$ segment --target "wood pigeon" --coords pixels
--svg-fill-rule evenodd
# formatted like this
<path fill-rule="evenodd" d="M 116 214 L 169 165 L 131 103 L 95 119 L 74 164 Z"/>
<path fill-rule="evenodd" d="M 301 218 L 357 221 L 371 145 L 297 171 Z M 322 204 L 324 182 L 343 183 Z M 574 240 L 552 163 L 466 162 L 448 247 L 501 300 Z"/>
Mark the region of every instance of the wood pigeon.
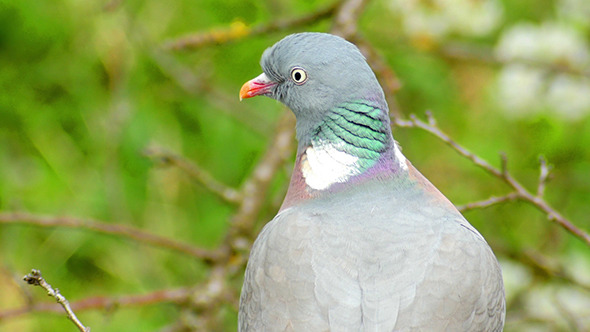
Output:
<path fill-rule="evenodd" d="M 502 331 L 505 317 L 505 299 L 501 269 L 492 251 L 482 236 L 438 190 L 405 158 L 392 136 L 387 106 L 382 88 L 358 48 L 340 37 L 323 33 L 298 33 L 286 37 L 265 51 L 261 60 L 262 74 L 244 84 L 240 92 L 240 99 L 263 95 L 284 103 L 296 115 L 297 158 L 287 194 L 278 215 L 263 228 L 251 250 L 240 299 L 238 331 Z"/>

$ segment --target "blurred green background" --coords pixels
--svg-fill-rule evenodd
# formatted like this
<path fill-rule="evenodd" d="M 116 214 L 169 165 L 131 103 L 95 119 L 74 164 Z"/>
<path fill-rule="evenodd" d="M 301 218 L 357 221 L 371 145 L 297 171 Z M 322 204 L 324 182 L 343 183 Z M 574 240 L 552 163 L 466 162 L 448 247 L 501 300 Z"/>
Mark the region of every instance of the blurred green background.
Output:
<path fill-rule="evenodd" d="M 219 31 L 298 17 L 330 5 L 333 1 L 232 0 L 228 1 L 146 1 L 0 0 L 0 212 L 25 211 L 47 215 L 68 215 L 127 225 L 208 248 L 216 248 L 226 233 L 235 207 L 218 198 L 176 167 L 165 167 L 145 156 L 145 148 L 155 144 L 187 157 L 221 182 L 236 188 L 243 184 L 269 144 L 283 108 L 271 99 L 261 98 L 238 102 L 240 85 L 262 72 L 257 63 L 264 49 L 291 32 L 330 30 L 330 18 L 280 31 L 182 50 L 169 50 L 163 45 L 189 33 Z M 395 72 L 401 85 L 395 97 L 402 118 L 431 110 L 440 125 L 454 140 L 499 167 L 499 152 L 506 152 L 510 172 L 533 192 L 537 182 L 540 154 L 554 167 L 545 199 L 582 229 L 590 230 L 590 4 L 587 0 L 431 0 L 427 1 L 371 0 L 360 18 L 359 30 Z M 83 230 L 0 224 L 0 311 L 23 306 L 30 302 L 51 302 L 41 289 L 23 286 L 20 278 L 34 267 L 38 270 L 71 301 L 99 295 L 117 296 L 197 284 L 204 279 L 208 269 L 199 261 L 173 252 Z M 590 252 L 588 246 L 548 220 L 544 214 L 521 201 L 465 212 L 467 218 L 485 236 L 504 266 L 508 304 L 506 331 L 551 331 L 590 330 Z M 464 159 L 434 137 L 417 129 L 394 128 L 394 135 L 414 165 L 457 205 L 507 194 L 510 188 Z M 179 305 L 158 304 L 79 312 L 78 317 L 95 331 L 158 331 L 183 318 Z M 72 331 L 76 328 L 61 314 L 33 313 L 0 321 L 0 331 Z M 286 189 L 291 164 L 287 164 L 276 176 L 256 227 L 271 219 Z M 230 308 L 220 314 L 218 330 L 235 330 L 236 313 Z M 561 275 L 552 276 L 526 262 L 532 255 Z"/>

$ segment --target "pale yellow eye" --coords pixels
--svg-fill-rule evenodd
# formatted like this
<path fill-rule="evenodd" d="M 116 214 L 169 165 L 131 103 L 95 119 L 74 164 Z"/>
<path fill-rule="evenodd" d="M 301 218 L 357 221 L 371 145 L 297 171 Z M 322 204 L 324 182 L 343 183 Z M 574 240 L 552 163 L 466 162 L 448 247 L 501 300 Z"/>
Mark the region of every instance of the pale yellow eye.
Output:
<path fill-rule="evenodd" d="M 294 67 L 291 71 L 291 78 L 296 84 L 300 85 L 306 82 L 308 77 L 307 78 L 307 73 L 302 68 L 298 67 Z"/>

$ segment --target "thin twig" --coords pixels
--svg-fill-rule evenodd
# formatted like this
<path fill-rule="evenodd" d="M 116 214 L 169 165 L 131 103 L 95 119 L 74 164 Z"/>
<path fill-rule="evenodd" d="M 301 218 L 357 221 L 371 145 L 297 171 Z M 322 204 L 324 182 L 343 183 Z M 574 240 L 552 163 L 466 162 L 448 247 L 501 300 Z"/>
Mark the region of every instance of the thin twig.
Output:
<path fill-rule="evenodd" d="M 508 167 L 508 161 L 507 156 L 505 152 L 500 152 L 500 171 L 503 177 L 506 178 L 509 176 Z"/>
<path fill-rule="evenodd" d="M 207 330 L 212 330 L 215 324 L 213 320 L 217 319 L 216 313 L 220 311 L 223 305 L 228 304 L 237 309 L 239 299 L 235 294 L 227 290 L 229 286 L 228 280 L 232 279 L 241 274 L 246 263 L 247 250 L 255 237 L 257 232 L 254 226 L 267 195 L 266 194 L 271 183 L 277 172 L 292 155 L 294 145 L 293 140 L 295 123 L 293 114 L 286 112 L 279 121 L 275 135 L 270 146 L 240 191 L 243 198 L 240 202 L 237 212 L 231 219 L 232 226 L 218 250 L 233 253 L 213 262 L 208 281 L 201 283 L 200 291 L 196 291 L 190 305 L 195 312 L 200 313 L 197 317 L 189 316 L 191 322 L 180 322 L 181 327 L 189 323 L 193 328 L 193 323 L 203 327 Z"/>
<path fill-rule="evenodd" d="M 544 198 L 533 194 L 529 191 L 508 172 L 507 165 L 507 158 L 505 154 L 501 154 L 501 168 L 499 169 L 493 166 L 454 141 L 436 125 L 432 125 L 422 120 L 418 119 L 415 115 L 411 115 L 409 120 L 405 120 L 394 118 L 393 121 L 395 125 L 408 128 L 418 128 L 428 132 L 444 142 L 452 148 L 462 156 L 470 160 L 477 166 L 483 169 L 492 175 L 502 180 L 511 187 L 518 196 L 518 198 L 531 204 L 546 214 L 548 219 L 558 224 L 575 236 L 590 246 L 590 235 L 586 232 L 579 228 L 549 205 Z M 545 182 L 545 175 L 540 178 Z"/>
<path fill-rule="evenodd" d="M 149 157 L 166 165 L 172 165 L 181 169 L 201 184 L 210 191 L 216 194 L 228 202 L 236 204 L 240 202 L 243 198 L 242 194 L 235 189 L 223 184 L 217 180 L 207 172 L 196 165 L 196 164 L 181 156 L 173 153 L 159 146 L 152 145 L 145 149 L 144 154 Z"/>
<path fill-rule="evenodd" d="M 184 287 L 184 288 L 161 290 L 156 291 L 145 294 L 134 295 L 116 296 L 112 297 L 104 296 L 91 297 L 76 301 L 71 302 L 71 308 L 78 312 L 96 309 L 111 309 L 121 307 L 143 306 L 147 305 L 163 303 L 179 303 L 186 302 L 192 295 L 194 291 L 194 287 Z M 0 321 L 14 318 L 32 312 L 37 312 L 60 313 L 62 310 L 59 305 L 51 303 L 37 303 L 19 308 L 0 311 Z"/>
<path fill-rule="evenodd" d="M 469 210 L 486 208 L 491 206 L 509 201 L 513 201 L 518 199 L 519 197 L 518 193 L 513 192 L 506 195 L 497 197 L 493 196 L 485 200 L 473 202 L 462 205 L 457 206 L 457 209 L 462 212 L 468 211 Z"/>
<path fill-rule="evenodd" d="M 560 280 L 569 285 L 573 285 L 586 292 L 590 292 L 590 285 L 582 281 L 577 279 L 571 275 L 559 259 L 553 259 L 553 260 L 539 252 L 529 250 L 525 250 L 511 255 L 511 257 L 516 258 L 523 264 L 531 267 L 545 275 L 546 277 Z"/>
<path fill-rule="evenodd" d="M 278 20 L 249 27 L 241 22 L 235 22 L 228 28 L 196 33 L 168 41 L 163 44 L 163 48 L 169 50 L 179 50 L 192 49 L 214 44 L 224 43 L 240 39 L 249 36 L 261 35 L 276 31 L 280 31 L 310 24 L 332 16 L 340 4 L 340 0 L 315 12 L 291 19 Z"/>
<path fill-rule="evenodd" d="M 198 330 L 210 331 L 215 329 L 217 325 L 218 314 L 226 304 L 229 304 L 237 309 L 239 298 L 236 293 L 229 285 L 228 280 L 233 275 L 229 262 L 224 263 L 218 263 L 210 272 L 208 280 L 200 284 L 199 288 L 194 291 L 190 299 L 190 310 L 186 316 L 191 317 L 192 323 L 197 323 L 197 326 L 202 326 Z"/>
<path fill-rule="evenodd" d="M 433 114 L 431 110 L 427 110 L 425 113 L 427 119 L 427 123 L 431 126 L 437 126 L 437 122 L 436 119 Z"/>
<path fill-rule="evenodd" d="M 585 292 L 590 292 L 590 284 L 578 279 L 573 276 L 559 259 L 553 257 L 549 257 L 542 253 L 531 249 L 517 249 L 498 246 L 493 250 L 503 257 L 517 261 L 523 266 L 531 268 L 532 272 L 536 275 L 544 278 L 562 282 L 565 284 L 572 285 Z"/>
<path fill-rule="evenodd" d="M 440 130 L 437 126 L 432 126 L 425 122 L 419 119 L 413 114 L 410 115 L 410 120 L 405 120 L 397 118 L 393 118 L 393 122 L 396 126 L 408 128 L 418 128 L 426 131 L 432 134 L 450 146 L 460 154 L 473 162 L 477 166 L 482 168 L 493 175 L 502 178 L 502 172 L 489 164 L 487 162 L 456 143 L 445 133 Z"/>
<path fill-rule="evenodd" d="M 50 284 L 45 281 L 41 274 L 40 270 L 33 269 L 29 274 L 25 275 L 23 279 L 29 284 L 41 287 L 47 291 L 48 295 L 54 297 L 56 300 L 66 312 L 67 316 L 76 326 L 80 331 L 85 332 L 90 332 L 90 327 L 85 327 L 77 317 L 72 309 L 68 300 L 61 294 L 57 288 L 54 289 Z"/>
<path fill-rule="evenodd" d="M 13 224 L 20 225 L 29 224 L 44 227 L 59 227 L 89 230 L 100 233 L 122 237 L 134 240 L 141 243 L 176 251 L 201 259 L 207 262 L 215 261 L 224 254 L 218 251 L 205 250 L 183 242 L 147 232 L 141 229 L 120 224 L 110 224 L 86 218 L 78 218 L 66 216 L 48 216 L 40 215 L 24 212 L 13 212 L 11 213 L 0 213 L 0 224 Z"/>

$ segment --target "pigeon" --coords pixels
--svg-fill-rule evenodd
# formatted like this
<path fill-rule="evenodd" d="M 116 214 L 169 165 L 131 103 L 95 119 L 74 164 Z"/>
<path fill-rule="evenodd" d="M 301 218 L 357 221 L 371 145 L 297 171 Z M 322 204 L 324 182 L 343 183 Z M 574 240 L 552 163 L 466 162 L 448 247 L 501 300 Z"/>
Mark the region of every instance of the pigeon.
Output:
<path fill-rule="evenodd" d="M 244 84 L 240 91 L 240 99 L 262 95 L 278 100 L 291 109 L 296 118 L 297 157 L 285 199 L 276 217 L 265 225 L 252 246 L 240 298 L 238 320 L 238 331 L 502 331 L 505 317 L 505 299 L 501 268 L 492 250 L 482 236 L 460 213 L 404 156 L 392 135 L 386 100 L 375 75 L 356 46 L 342 38 L 331 34 L 306 32 L 289 35 L 265 51 L 261 59 L 262 74 Z"/>

